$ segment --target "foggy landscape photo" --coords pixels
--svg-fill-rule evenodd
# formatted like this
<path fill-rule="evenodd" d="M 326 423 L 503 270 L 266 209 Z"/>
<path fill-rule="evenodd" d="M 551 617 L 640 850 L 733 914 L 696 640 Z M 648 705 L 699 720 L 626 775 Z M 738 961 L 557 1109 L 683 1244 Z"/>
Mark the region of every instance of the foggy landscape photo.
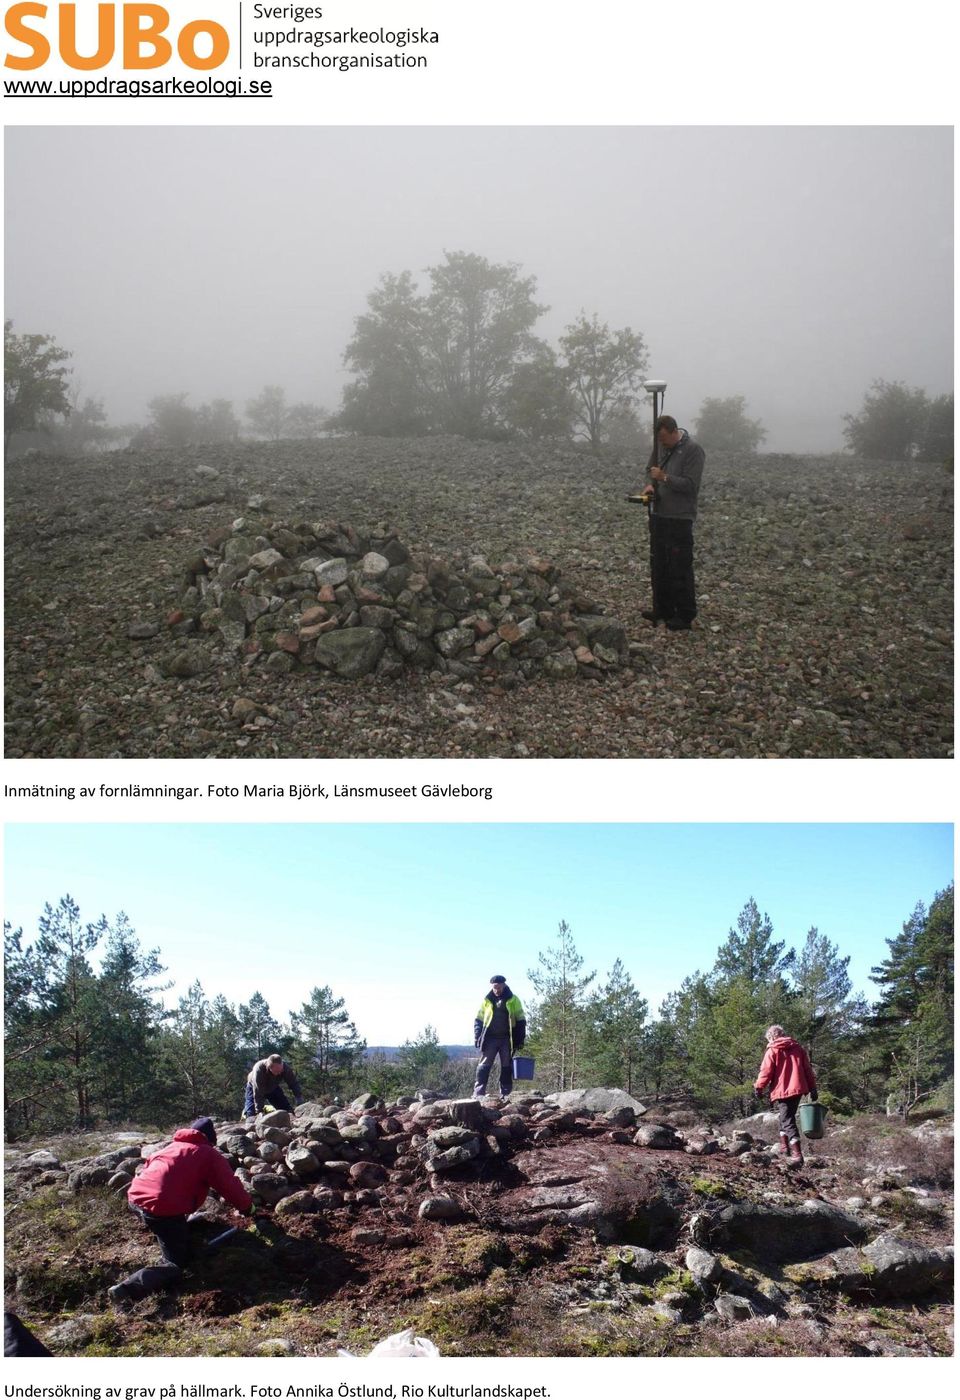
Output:
<path fill-rule="evenodd" d="M 953 153 L 949 128 L 35 128 L 6 132 L 6 754 L 10 757 L 946 757 L 952 755 Z M 664 619 L 652 597 L 647 504 L 655 412 L 666 413 L 706 454 L 692 533 L 696 612 Z"/>

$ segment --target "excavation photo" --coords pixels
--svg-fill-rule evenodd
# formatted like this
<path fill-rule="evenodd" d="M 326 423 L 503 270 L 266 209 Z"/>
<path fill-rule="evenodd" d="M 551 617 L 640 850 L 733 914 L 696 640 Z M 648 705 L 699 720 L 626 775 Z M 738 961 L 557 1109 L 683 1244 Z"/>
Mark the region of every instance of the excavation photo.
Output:
<path fill-rule="evenodd" d="M 48 127 L 8 131 L 6 233 L 6 755 L 11 758 L 386 757 L 946 758 L 953 755 L 952 135 L 942 128 L 193 129 Z M 684 217 L 651 219 L 649 170 L 655 168 Z M 845 209 L 825 234 L 824 209 Z"/>
<path fill-rule="evenodd" d="M 945 826 L 492 826 L 469 827 L 74 827 L 51 860 L 51 827 L 8 828 L 5 1072 L 5 1263 L 8 1342 L 19 1356 L 326 1356 L 389 1353 L 462 1357 L 931 1357 L 953 1353 L 953 833 Z M 678 847 L 696 850 L 702 883 L 634 895 L 637 865 L 666 867 Z M 457 902 L 466 863 L 497 869 L 496 902 Z M 563 883 L 571 865 L 591 869 L 591 890 Z M 323 932 L 316 930 L 316 889 L 323 888 Z"/>

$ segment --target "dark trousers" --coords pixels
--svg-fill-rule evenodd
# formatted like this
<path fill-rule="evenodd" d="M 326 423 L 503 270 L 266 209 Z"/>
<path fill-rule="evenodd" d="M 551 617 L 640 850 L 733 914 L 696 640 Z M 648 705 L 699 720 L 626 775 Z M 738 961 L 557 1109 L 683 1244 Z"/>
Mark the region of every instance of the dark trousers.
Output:
<path fill-rule="evenodd" d="M 790 1142 L 801 1140 L 796 1118 L 796 1112 L 803 1095 L 796 1095 L 776 1101 L 778 1120 L 779 1132 L 787 1136 Z"/>
<path fill-rule="evenodd" d="M 492 1068 L 499 1057 L 500 1063 L 500 1093 L 505 1096 L 511 1093 L 513 1087 L 512 1050 L 509 1037 L 495 1037 L 487 1036 L 481 1044 L 481 1058 L 477 1067 L 474 1097 L 482 1097 L 486 1092 L 488 1079 Z"/>
<path fill-rule="evenodd" d="M 653 600 L 652 611 L 665 621 L 676 618 L 684 622 L 691 622 L 697 614 L 693 562 L 693 521 L 669 518 L 650 513 L 650 565 Z"/>
<path fill-rule="evenodd" d="M 282 1089 L 278 1086 L 267 1095 L 266 1100 L 274 1109 L 292 1111 L 292 1106 Z M 252 1085 L 246 1083 L 243 1116 L 248 1117 L 254 1116 L 256 1112 Z"/>
<path fill-rule="evenodd" d="M 179 1282 L 183 1270 L 195 1255 L 196 1250 L 185 1215 L 162 1217 L 152 1215 L 135 1206 L 129 1207 L 157 1239 L 165 1262 L 161 1265 L 144 1267 L 122 1280 L 123 1285 L 134 1299 L 141 1299 L 153 1292 L 170 1287 Z"/>

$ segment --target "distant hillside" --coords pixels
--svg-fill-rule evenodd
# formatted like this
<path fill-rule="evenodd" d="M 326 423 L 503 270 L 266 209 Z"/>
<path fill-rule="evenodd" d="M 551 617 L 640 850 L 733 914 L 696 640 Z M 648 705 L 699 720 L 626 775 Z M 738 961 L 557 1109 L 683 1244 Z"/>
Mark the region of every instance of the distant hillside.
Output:
<path fill-rule="evenodd" d="M 472 1059 L 477 1056 L 476 1048 L 472 1045 L 444 1045 L 439 1047 L 450 1060 Z M 365 1059 L 382 1055 L 389 1061 L 397 1061 L 399 1057 L 399 1052 L 402 1047 L 382 1045 L 373 1045 L 366 1048 L 364 1052 Z"/>

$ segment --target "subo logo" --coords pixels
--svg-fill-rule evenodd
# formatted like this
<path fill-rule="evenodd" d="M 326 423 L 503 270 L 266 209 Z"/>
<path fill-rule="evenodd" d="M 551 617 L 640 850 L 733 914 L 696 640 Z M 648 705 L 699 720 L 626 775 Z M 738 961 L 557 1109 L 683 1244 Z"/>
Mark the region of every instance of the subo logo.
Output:
<path fill-rule="evenodd" d="M 119 49 L 124 69 L 156 69 L 170 61 L 175 44 L 180 60 L 191 69 L 208 70 L 223 65 L 230 51 L 229 35 L 223 26 L 208 18 L 189 21 L 168 39 L 170 13 L 159 4 L 97 4 L 97 33 L 81 46 L 77 32 L 77 4 L 62 4 L 52 7 L 30 0 L 8 7 L 4 18 L 7 35 L 30 51 L 24 54 L 6 54 L 3 66 L 19 70 L 36 70 L 50 59 L 54 39 L 62 62 L 70 68 L 87 71 L 107 67 Z"/>

